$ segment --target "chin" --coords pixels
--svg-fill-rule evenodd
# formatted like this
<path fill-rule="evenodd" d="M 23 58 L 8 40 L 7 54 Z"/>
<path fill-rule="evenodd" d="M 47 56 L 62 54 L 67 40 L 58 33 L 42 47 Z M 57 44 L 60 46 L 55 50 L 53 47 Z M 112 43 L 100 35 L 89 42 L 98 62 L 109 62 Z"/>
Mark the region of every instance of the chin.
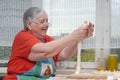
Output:
<path fill-rule="evenodd" d="M 41 36 L 43 39 L 46 35 L 47 34 Z"/>

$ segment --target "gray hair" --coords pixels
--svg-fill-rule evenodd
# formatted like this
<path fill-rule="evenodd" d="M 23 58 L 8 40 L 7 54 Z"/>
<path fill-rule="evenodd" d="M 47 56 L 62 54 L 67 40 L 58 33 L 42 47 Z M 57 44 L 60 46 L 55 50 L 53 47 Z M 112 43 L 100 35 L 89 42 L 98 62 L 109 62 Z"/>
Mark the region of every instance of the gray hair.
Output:
<path fill-rule="evenodd" d="M 46 11 L 42 9 L 37 7 L 32 7 L 28 9 L 27 9 L 24 14 L 23 16 L 23 20 L 24 28 L 25 30 L 29 30 L 27 26 L 26 27 L 26 23 L 29 19 L 29 21 L 35 21 L 33 20 L 37 19 L 38 15 L 40 16 L 41 13 Z"/>

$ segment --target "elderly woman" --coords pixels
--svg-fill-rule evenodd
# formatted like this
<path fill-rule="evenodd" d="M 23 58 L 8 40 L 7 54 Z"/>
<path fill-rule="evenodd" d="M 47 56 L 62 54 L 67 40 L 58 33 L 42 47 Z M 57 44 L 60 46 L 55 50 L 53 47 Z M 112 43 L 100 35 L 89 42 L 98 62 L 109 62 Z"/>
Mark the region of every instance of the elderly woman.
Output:
<path fill-rule="evenodd" d="M 4 80 L 43 80 L 49 77 L 54 75 L 54 73 L 56 70 L 56 62 L 58 61 L 62 61 L 70 58 L 74 55 L 77 50 L 77 46 L 78 42 L 83 40 L 84 39 L 92 36 L 93 32 L 93 24 L 86 22 L 77 29 L 68 35 L 62 38 L 55 40 L 51 37 L 46 34 L 49 27 L 48 18 L 47 14 L 44 10 L 37 7 L 32 7 L 25 11 L 23 18 L 24 28 L 24 30 L 22 30 L 15 36 L 14 41 L 12 46 L 12 50 L 10 60 L 9 60 L 7 73 L 8 75 L 4 77 Z"/>

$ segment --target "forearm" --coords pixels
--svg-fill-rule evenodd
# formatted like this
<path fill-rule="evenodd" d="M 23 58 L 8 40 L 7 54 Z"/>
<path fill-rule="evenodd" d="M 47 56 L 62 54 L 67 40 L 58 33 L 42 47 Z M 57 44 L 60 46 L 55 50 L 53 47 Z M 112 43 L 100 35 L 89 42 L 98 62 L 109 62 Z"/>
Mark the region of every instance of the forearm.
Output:
<path fill-rule="evenodd" d="M 76 53 L 77 49 L 77 44 L 79 44 L 75 41 L 70 43 L 69 44 L 69 45 L 63 49 L 59 55 L 58 60 L 59 61 L 66 60 L 70 58 Z M 34 61 L 36 61 L 48 58 L 52 57 L 57 53 L 49 53 L 49 55 L 46 55 L 46 53 L 37 53 L 31 52 L 29 56 L 29 60 Z"/>
<path fill-rule="evenodd" d="M 63 50 L 60 54 L 58 58 L 58 61 L 70 59 L 73 55 L 74 57 L 74 55 L 77 51 L 77 46 L 78 42 L 74 42 L 76 41 L 73 42 L 70 44 L 65 48 Z"/>
<path fill-rule="evenodd" d="M 39 54 L 44 53 L 47 58 L 54 56 L 55 54 L 62 50 L 67 46 L 70 45 L 68 44 L 74 41 L 75 41 L 74 37 L 70 35 L 68 35 L 64 37 L 57 40 L 52 41 L 47 43 L 40 43 L 36 45 L 33 47 L 31 52 L 37 53 L 41 53 Z"/>

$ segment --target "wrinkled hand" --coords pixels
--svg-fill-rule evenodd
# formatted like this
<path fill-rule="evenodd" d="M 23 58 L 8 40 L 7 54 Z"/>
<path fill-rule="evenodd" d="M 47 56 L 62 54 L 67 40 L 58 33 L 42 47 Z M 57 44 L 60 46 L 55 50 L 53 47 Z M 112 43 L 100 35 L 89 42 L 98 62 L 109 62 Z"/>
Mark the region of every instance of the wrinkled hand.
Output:
<path fill-rule="evenodd" d="M 93 34 L 94 29 L 94 25 L 92 23 L 85 21 L 80 27 L 73 32 L 72 33 L 73 37 L 74 35 L 75 40 L 79 41 L 84 39 L 87 38 L 91 37 Z"/>
<path fill-rule="evenodd" d="M 85 37 L 83 38 L 88 38 L 92 36 L 94 31 L 94 25 L 90 22 L 85 21 L 83 25 L 88 26 L 87 27 L 87 32 Z M 84 27 L 85 26 L 83 26 L 83 27 Z"/>

